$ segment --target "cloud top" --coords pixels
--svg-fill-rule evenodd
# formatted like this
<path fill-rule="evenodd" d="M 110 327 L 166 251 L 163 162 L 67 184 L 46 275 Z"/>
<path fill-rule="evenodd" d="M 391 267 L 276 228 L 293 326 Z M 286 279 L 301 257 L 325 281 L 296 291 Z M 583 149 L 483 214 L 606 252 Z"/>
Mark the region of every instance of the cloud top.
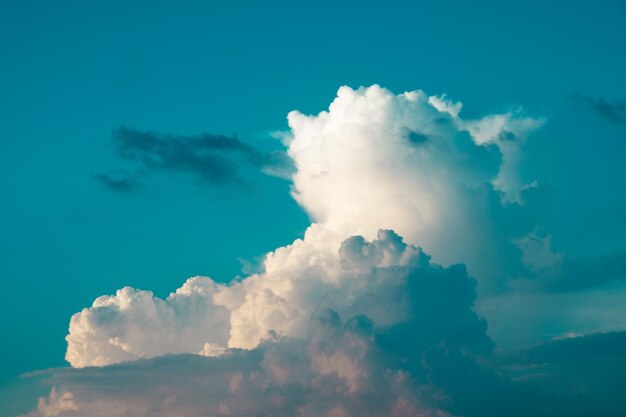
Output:
<path fill-rule="evenodd" d="M 511 231 L 512 211 L 531 213 L 530 206 L 544 205 L 546 201 L 537 199 L 526 205 L 522 194 L 524 185 L 517 173 L 518 148 L 528 134 L 541 125 L 542 121 L 525 116 L 519 111 L 491 115 L 475 120 L 467 120 L 460 117 L 462 105 L 439 96 L 429 96 L 419 90 L 397 95 L 381 87 L 375 85 L 368 88 L 341 87 L 328 110 L 315 115 L 305 115 L 296 111 L 289 113 L 288 120 L 291 131 L 288 153 L 295 163 L 296 171 L 293 177 L 293 196 L 314 220 L 343 235 L 358 234 L 372 239 L 380 228 L 391 229 L 403 236 L 411 243 L 424 247 L 437 261 L 445 264 L 463 262 L 479 277 L 497 274 L 485 266 L 485 257 L 511 245 L 511 239 L 531 232 L 540 219 L 531 219 L 523 230 Z"/>

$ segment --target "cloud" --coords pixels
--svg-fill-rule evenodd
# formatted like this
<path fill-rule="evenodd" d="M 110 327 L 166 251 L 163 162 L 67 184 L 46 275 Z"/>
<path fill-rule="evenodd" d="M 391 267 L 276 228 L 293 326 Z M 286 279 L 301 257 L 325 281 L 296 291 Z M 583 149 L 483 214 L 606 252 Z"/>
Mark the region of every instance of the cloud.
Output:
<path fill-rule="evenodd" d="M 576 298 L 563 298 L 622 276 L 622 257 L 591 259 L 579 264 L 552 248 L 551 236 L 543 227 L 553 192 L 551 185 L 523 179 L 518 170 L 523 142 L 543 121 L 519 110 L 464 120 L 461 103 L 415 91 L 397 95 L 378 86 L 353 90 L 342 86 L 328 110 L 312 116 L 292 111 L 288 117 L 290 131 L 282 135 L 294 167 L 292 194 L 313 220 L 302 238 L 266 254 L 259 272 L 224 285 L 205 277 L 194 277 L 163 300 L 150 292 L 127 287 L 103 297 L 71 317 L 66 358 L 75 369 L 56 370 L 46 374 L 54 389 L 29 416 L 201 415 L 424 416 L 576 415 L 568 399 L 578 392 L 552 385 L 574 386 L 583 367 L 563 367 L 557 360 L 524 353 L 505 355 L 529 343 L 572 331 L 567 322 L 552 322 L 550 332 L 537 332 L 537 323 L 546 323 L 546 303 L 565 300 L 576 305 Z M 181 137 L 121 129 L 114 133 L 118 154 L 148 169 L 191 173 L 201 182 L 237 181 L 240 177 L 235 161 L 266 170 L 274 159 L 233 138 L 218 136 Z M 616 397 L 606 397 L 609 403 L 601 408 L 607 416 L 624 404 Z M 495 347 L 512 335 L 521 337 L 503 353 Z M 532 337 L 525 338 L 524 328 L 529 327 Z M 536 376 L 536 365 L 547 371 Z M 598 394 L 581 408 L 603 397 Z M 521 310 L 514 300 L 524 300 Z M 543 303 L 527 303 L 540 297 Z"/>
<path fill-rule="evenodd" d="M 251 350 L 230 349 L 219 357 L 210 358 L 192 355 L 172 355 L 100 368 L 54 370 L 44 374 L 56 387 L 46 399 L 41 399 L 37 409 L 30 413 L 29 417 L 126 416 L 204 416 L 208 415 L 223 416 L 354 416 L 448 416 L 433 403 L 437 393 L 426 386 L 416 389 L 421 384 L 405 372 L 397 369 L 394 358 L 380 356 L 372 324 L 366 317 L 358 316 L 345 321 L 333 310 L 325 310 L 311 318 L 307 335 L 301 339 L 279 339 L 265 342 Z"/>
<path fill-rule="evenodd" d="M 556 291 L 578 291 L 603 285 L 611 281 L 624 278 L 626 277 L 626 254 L 620 252 L 620 254 L 596 256 L 584 259 L 566 259 L 558 277 L 548 284 L 550 289 Z"/>
<path fill-rule="evenodd" d="M 380 228 L 391 229 L 428 251 L 436 262 L 447 264 L 462 262 L 489 288 L 489 283 L 521 266 L 512 240 L 532 232 L 541 219 L 532 217 L 540 214 L 549 197 L 536 192 L 538 198 L 529 199 L 531 192 L 546 188 L 545 184 L 524 184 L 517 172 L 518 148 L 534 130 L 542 124 L 542 120 L 526 116 L 520 111 L 489 115 L 479 119 L 464 119 L 460 116 L 462 105 L 439 96 L 429 96 L 419 90 L 396 95 L 378 86 L 356 89 L 341 87 L 328 110 L 315 115 L 305 115 L 295 111 L 288 114 L 291 137 L 288 141 L 288 154 L 294 160 L 296 171 L 293 177 L 293 196 L 315 221 L 343 235 L 359 234 L 371 239 Z M 510 256 L 498 256 L 497 262 L 484 262 L 494 254 L 508 251 Z"/>
<path fill-rule="evenodd" d="M 574 100 L 583 102 L 603 117 L 608 121 L 613 123 L 622 125 L 626 124 L 626 102 L 616 101 L 610 101 L 600 98 L 595 99 L 581 94 L 577 94 L 573 96 Z"/>
<path fill-rule="evenodd" d="M 420 334 L 410 332 L 420 327 L 393 326 L 380 332 L 369 318 L 361 315 L 345 320 L 334 310 L 322 310 L 312 316 L 302 339 L 274 337 L 249 350 L 229 349 L 216 358 L 193 355 L 169 355 L 99 368 L 62 369 L 39 372 L 36 376 L 55 386 L 47 398 L 41 398 L 37 407 L 27 417 L 138 416 L 244 416 L 255 415 L 288 416 L 422 416 L 445 417 L 460 415 L 469 417 L 526 416 L 583 416 L 592 415 L 621 416 L 626 405 L 620 383 L 626 370 L 625 333 L 598 334 L 548 342 L 529 349 L 478 360 L 462 349 L 446 342 L 425 343 Z"/>
<path fill-rule="evenodd" d="M 574 291 L 581 291 L 604 285 L 614 280 L 626 278 L 626 254 L 615 254 L 584 258 L 566 258 L 561 261 L 557 270 L 553 273 L 546 274 L 542 277 L 543 281 L 543 289 L 547 291 L 556 293 Z"/>
<path fill-rule="evenodd" d="M 583 336 L 565 338 L 548 342 L 535 347 L 524 352 L 527 357 L 527 361 L 533 363 L 575 363 L 599 357 L 613 357 L 617 359 L 625 357 L 626 339 L 626 332 L 609 332 L 607 333 L 600 333 Z"/>
<path fill-rule="evenodd" d="M 382 229 L 372 242 L 355 235 L 335 245 L 333 233 L 319 226 L 310 228 L 305 238 L 266 256 L 264 273 L 230 285 L 215 284 L 209 278 L 193 278 L 164 301 L 154 297 L 151 293 L 124 288 L 114 296 L 99 297 L 92 307 L 73 316 L 68 337 L 68 360 L 75 366 L 84 368 L 53 371 L 47 376 L 55 388 L 29 416 L 125 416 L 132 415 L 175 416 L 216 415 L 245 416 L 249 415 L 354 416 L 446 416 L 449 403 L 440 387 L 427 381 L 434 375 L 423 363 L 438 348 L 474 363 L 474 358 L 489 358 L 494 345 L 486 333 L 486 324 L 473 310 L 476 283 L 461 264 L 445 268 L 432 263 L 423 250 L 407 244 L 394 232 Z M 200 352 L 200 355 L 160 356 L 166 353 Z M 208 346 L 213 347 L 209 356 L 201 355 Z M 134 358 L 153 358 L 127 363 Z M 108 365 L 102 368 L 83 367 Z"/>
<path fill-rule="evenodd" d="M 443 346 L 468 358 L 489 356 L 494 345 L 486 333 L 486 323 L 474 313 L 475 283 L 462 265 L 445 268 L 431 263 L 429 257 L 418 248 L 407 244 L 394 232 L 381 230 L 371 243 L 357 235 L 335 245 L 333 233 L 319 226 L 310 228 L 305 238 L 266 256 L 265 272 L 229 285 L 216 284 L 208 278 L 193 278 L 163 301 L 148 292 L 124 288 L 114 296 L 99 297 L 92 306 L 71 318 L 67 360 L 76 367 L 110 365 L 103 367 L 53 371 L 49 378 L 55 389 L 29 416 L 100 416 L 133 415 L 174 416 L 217 415 L 246 416 L 253 412 L 259 415 L 347 416 L 448 416 L 438 403 L 439 388 L 424 382 L 426 375 L 420 360 L 432 347 Z M 198 356 L 159 356 L 174 352 L 196 352 Z M 135 358 L 154 358 L 127 363 Z M 208 345 L 211 354 L 204 357 Z"/>
<path fill-rule="evenodd" d="M 169 135 L 121 127 L 114 130 L 112 135 L 116 153 L 123 159 L 137 163 L 146 171 L 159 171 L 171 173 L 185 173 L 193 175 L 198 185 L 247 187 L 248 183 L 241 175 L 245 167 L 252 167 L 270 175 L 284 177 L 290 173 L 290 161 L 280 152 L 267 152 L 261 151 L 233 137 L 221 135 L 204 134 L 193 136 Z M 113 179 L 105 174 L 101 174 L 95 178 L 104 184 L 121 190 L 126 184 L 123 179 Z"/>
<path fill-rule="evenodd" d="M 225 346 L 228 338 L 228 311 L 213 301 L 214 295 L 225 288 L 208 279 L 198 277 L 189 279 L 181 288 L 164 300 L 154 297 L 150 291 L 141 291 L 128 287 L 118 290 L 114 296 L 101 296 L 94 301 L 92 307 L 74 315 L 70 322 L 66 358 L 71 365 L 79 367 L 91 365 L 100 366 L 145 357 L 151 357 L 171 353 L 201 353 L 205 348 L 205 343 L 210 342 L 206 348 L 210 349 L 212 345 Z"/>
<path fill-rule="evenodd" d="M 430 263 L 429 257 L 418 248 L 405 244 L 399 236 L 390 231 L 380 231 L 377 239 L 369 243 L 361 237 L 353 237 L 342 242 L 339 247 L 323 243 L 334 238 L 325 229 L 310 229 L 305 239 L 269 254 L 265 262 L 265 272 L 229 285 L 218 284 L 207 278 L 198 277 L 189 279 L 183 286 L 164 300 L 155 297 L 149 292 L 125 287 L 112 296 L 102 296 L 95 300 L 92 306 L 76 314 L 71 318 L 66 359 L 75 367 L 98 366 L 173 353 L 219 353 L 226 348 L 252 349 L 271 337 L 305 337 L 310 316 L 322 309 L 332 309 L 345 318 L 364 314 L 371 319 L 377 329 L 385 329 L 400 324 L 421 320 L 420 330 L 424 343 L 436 343 L 444 339 L 450 344 L 478 353 L 488 353 L 493 344 L 486 335 L 486 324 L 471 310 L 475 294 L 475 284 L 463 266 L 444 268 Z"/>
<path fill-rule="evenodd" d="M 109 189 L 118 192 L 126 193 L 130 193 L 135 192 L 140 185 L 138 181 L 128 176 L 116 174 L 110 174 L 103 173 L 99 174 L 93 174 L 92 178 L 97 182 Z"/>

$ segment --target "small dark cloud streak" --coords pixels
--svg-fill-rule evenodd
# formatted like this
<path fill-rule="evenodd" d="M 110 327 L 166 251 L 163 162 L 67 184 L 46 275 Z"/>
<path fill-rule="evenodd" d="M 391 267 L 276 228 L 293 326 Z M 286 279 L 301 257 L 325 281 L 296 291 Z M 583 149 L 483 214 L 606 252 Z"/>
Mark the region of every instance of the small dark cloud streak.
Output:
<path fill-rule="evenodd" d="M 241 171 L 247 168 L 253 168 L 271 176 L 288 177 L 292 169 L 290 161 L 284 152 L 267 152 L 259 150 L 241 141 L 235 136 L 204 134 L 189 136 L 167 134 L 120 127 L 111 132 L 115 151 L 121 159 L 137 163 L 147 172 L 185 173 L 190 174 L 196 179 L 196 184 L 200 186 L 228 186 L 238 188 L 251 188 L 247 180 L 241 175 Z M 109 174 L 98 174 L 93 176 L 96 181 L 115 191 L 128 192 L 134 191 L 139 184 L 137 180 L 127 177 L 119 177 Z"/>
<path fill-rule="evenodd" d="M 139 182 L 132 178 L 124 176 L 120 176 L 112 174 L 100 173 L 102 174 L 93 174 L 92 177 L 97 182 L 113 191 L 124 193 L 131 193 L 136 191 L 140 186 Z"/>
<path fill-rule="evenodd" d="M 600 98 L 596 99 L 579 94 L 574 94 L 573 100 L 584 103 L 607 120 L 615 124 L 626 125 L 626 101 L 610 101 Z"/>

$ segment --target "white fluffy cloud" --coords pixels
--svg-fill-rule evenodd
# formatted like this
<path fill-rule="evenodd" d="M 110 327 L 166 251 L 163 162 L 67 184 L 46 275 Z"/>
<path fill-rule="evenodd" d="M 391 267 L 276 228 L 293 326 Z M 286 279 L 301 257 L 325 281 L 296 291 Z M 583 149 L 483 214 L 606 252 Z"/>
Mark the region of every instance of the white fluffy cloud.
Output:
<path fill-rule="evenodd" d="M 342 87 L 327 111 L 309 117 L 294 111 L 288 117 L 290 132 L 285 137 L 289 156 L 294 160 L 293 195 L 314 221 L 302 238 L 265 255 L 263 271 L 227 285 L 195 276 L 164 300 L 148 292 L 125 287 L 112 296 L 103 296 L 71 318 L 66 358 L 73 367 L 105 366 L 53 373 L 52 381 L 58 386 L 30 416 L 154 415 L 159 416 L 228 415 L 294 415 L 309 416 L 428 415 L 445 416 L 447 412 L 473 416 L 461 406 L 475 401 L 458 386 L 476 384 L 508 390 L 508 385 L 476 363 L 490 357 L 493 346 L 485 321 L 475 313 L 476 283 L 461 262 L 477 277 L 481 294 L 502 294 L 514 287 L 546 288 L 541 279 L 560 277 L 566 261 L 550 248 L 550 237 L 539 230 L 551 189 L 539 183 L 524 184 L 518 173 L 519 145 L 542 122 L 515 111 L 467 121 L 461 117 L 462 104 L 418 91 L 396 95 L 378 86 L 357 89 Z M 491 303 L 484 309 L 497 318 L 501 305 Z M 512 323 L 495 321 L 501 330 Z M 199 354 L 164 358 L 168 354 Z"/>
<path fill-rule="evenodd" d="M 99 298 L 91 308 L 73 316 L 67 356 L 74 366 L 102 365 L 182 351 L 201 352 L 209 346 L 213 357 L 188 356 L 166 357 L 131 364 L 52 373 L 57 388 L 29 415 L 33 417 L 54 416 L 118 416 L 138 415 L 171 416 L 216 415 L 247 416 L 253 411 L 262 415 L 341 416 L 446 416 L 435 401 L 439 391 L 425 382 L 421 362 L 427 351 L 443 346 L 450 351 L 483 357 L 490 354 L 493 345 L 486 333 L 486 324 L 474 313 L 475 282 L 461 265 L 445 268 L 431 263 L 429 257 L 417 247 L 405 244 L 395 232 L 381 230 L 371 243 L 359 236 L 346 239 L 339 246 L 329 245 L 326 251 L 317 246 L 332 242 L 332 234 L 321 228 L 311 228 L 304 239 L 268 255 L 266 272 L 230 286 L 216 285 L 207 278 L 193 278 L 166 300 L 160 300 L 147 293 L 124 288 L 116 296 Z M 213 309 L 230 311 L 230 331 L 226 350 L 223 329 L 217 325 L 229 321 L 209 313 Z"/>
<path fill-rule="evenodd" d="M 446 264 L 464 261 L 477 276 L 497 274 L 484 260 L 495 253 L 503 243 L 510 244 L 510 236 L 500 236 L 506 231 L 493 221 L 493 210 L 505 211 L 505 205 L 519 205 L 518 196 L 522 185 L 515 168 L 519 143 L 542 122 L 523 116 L 518 112 L 492 115 L 476 120 L 465 120 L 460 117 L 461 104 L 417 91 L 396 95 L 381 87 L 373 86 L 356 90 L 343 86 L 327 111 L 311 116 L 292 111 L 288 117 L 291 134 L 288 151 L 296 166 L 293 190 L 294 197 L 315 220 L 342 235 L 359 234 L 371 239 L 381 227 L 394 230 L 410 242 L 424 247 L 436 261 Z"/>
<path fill-rule="evenodd" d="M 115 295 L 97 298 L 92 307 L 74 315 L 71 321 L 66 359 L 75 367 L 98 366 L 173 353 L 194 353 L 217 356 L 226 348 L 252 349 L 264 340 L 275 336 L 301 338 L 307 334 L 310 317 L 322 309 L 332 309 L 345 318 L 365 314 L 381 329 L 414 320 L 416 312 L 424 310 L 421 315 L 432 314 L 427 308 L 433 301 L 447 303 L 449 295 L 435 290 L 449 277 L 459 276 L 462 281 L 450 283 L 458 286 L 459 303 L 467 310 L 462 311 L 463 317 L 451 317 L 451 327 L 458 321 L 469 327 L 451 329 L 451 334 L 457 331 L 473 336 L 474 331 L 478 332 L 476 345 L 490 346 L 484 333 L 485 327 L 471 310 L 474 294 L 473 282 L 463 268 L 447 269 L 431 264 L 428 257 L 418 248 L 404 243 L 399 236 L 390 231 L 381 231 L 371 244 L 360 237 L 349 238 L 339 245 L 334 244 L 335 235 L 320 226 L 308 229 L 306 237 L 268 255 L 265 272 L 231 285 L 216 284 L 208 278 L 193 278 L 165 300 L 154 297 L 150 292 L 124 288 Z M 437 314 L 437 327 L 446 328 L 446 314 Z M 429 284 L 424 287 L 415 286 L 423 281 Z M 441 282 L 428 281 L 441 278 Z"/>
<path fill-rule="evenodd" d="M 224 345 L 228 339 L 228 326 L 229 314 L 228 310 L 216 304 L 212 299 L 225 288 L 204 277 L 190 278 L 181 288 L 164 300 L 154 297 L 151 292 L 138 290 L 128 287 L 118 290 L 114 296 L 102 296 L 96 299 L 91 307 L 74 315 L 70 322 L 66 359 L 74 366 L 98 366 L 145 357 L 150 357 L 170 353 L 211 353 L 211 344 L 206 346 L 208 333 L 213 344 Z"/>
<path fill-rule="evenodd" d="M 220 285 L 207 278 L 193 278 L 164 301 L 147 292 L 125 287 L 113 296 L 102 296 L 89 308 L 71 317 L 66 359 L 74 366 L 101 365 L 171 353 L 219 354 L 223 348 L 253 348 L 270 333 L 298 338 L 305 333 L 309 316 L 319 308 L 333 308 L 343 315 L 367 314 L 380 327 L 406 320 L 412 311 L 403 303 L 406 277 L 399 273 L 380 276 L 370 270 L 395 265 L 399 268 L 426 261 L 419 248 L 404 245 L 391 231 L 376 235 L 380 229 L 391 229 L 433 254 L 434 260 L 445 265 L 464 261 L 488 289 L 490 281 L 512 265 L 524 265 L 518 242 L 535 228 L 534 206 L 543 204 L 540 198 L 528 199 L 536 185 L 512 191 L 513 174 L 506 172 L 507 155 L 512 158 L 518 142 L 540 122 L 509 113 L 489 116 L 478 120 L 460 119 L 461 104 L 416 91 L 395 95 L 378 86 L 354 90 L 343 86 L 327 111 L 312 117 L 293 112 L 287 117 L 291 130 L 287 152 L 294 162 L 293 195 L 315 221 L 302 238 L 265 256 L 264 272 L 230 285 Z M 375 239 L 367 254 L 352 260 L 340 242 L 353 234 Z M 525 223 L 519 221 L 520 213 L 529 213 Z M 509 226 L 513 217 L 518 224 L 517 231 Z M 515 195 L 515 201 L 507 200 L 506 195 Z"/>

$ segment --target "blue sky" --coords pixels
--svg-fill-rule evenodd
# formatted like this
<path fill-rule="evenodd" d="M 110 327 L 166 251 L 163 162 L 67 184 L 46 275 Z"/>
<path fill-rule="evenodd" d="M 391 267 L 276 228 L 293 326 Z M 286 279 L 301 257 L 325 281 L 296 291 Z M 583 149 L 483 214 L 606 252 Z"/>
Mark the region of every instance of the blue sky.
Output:
<path fill-rule="evenodd" d="M 470 119 L 523 107 L 525 114 L 546 120 L 525 145 L 518 171 L 525 183 L 538 179 L 556 190 L 545 222 L 554 250 L 583 258 L 620 254 L 626 252 L 626 81 L 625 26 L 626 5 L 623 1 L 575 2 L 573 1 L 400 2 L 156 2 L 0 1 L 0 142 L 0 288 L 3 294 L 0 328 L 4 342 L 1 346 L 0 399 L 15 391 L 17 375 L 34 370 L 66 366 L 64 358 L 69 318 L 100 296 L 126 286 L 150 290 L 164 298 L 189 277 L 202 274 L 224 283 L 243 273 L 241 264 L 254 266 L 265 253 L 301 237 L 312 220 L 290 195 L 290 180 L 264 174 L 253 165 L 237 164 L 237 171 L 250 187 L 202 183 L 186 170 L 152 169 L 135 160 L 121 158 L 111 134 L 119 127 L 186 138 L 204 134 L 234 137 L 265 154 L 283 148 L 273 132 L 288 130 L 286 114 L 295 109 L 309 115 L 327 108 L 341 85 L 356 87 L 378 84 L 395 93 L 419 89 L 463 102 L 463 116 Z M 107 187 L 93 177 L 104 173 L 131 177 L 140 185 L 126 192 Z M 18 404 L 10 412 L 23 412 L 34 407 L 32 398 L 29 405 Z"/>

